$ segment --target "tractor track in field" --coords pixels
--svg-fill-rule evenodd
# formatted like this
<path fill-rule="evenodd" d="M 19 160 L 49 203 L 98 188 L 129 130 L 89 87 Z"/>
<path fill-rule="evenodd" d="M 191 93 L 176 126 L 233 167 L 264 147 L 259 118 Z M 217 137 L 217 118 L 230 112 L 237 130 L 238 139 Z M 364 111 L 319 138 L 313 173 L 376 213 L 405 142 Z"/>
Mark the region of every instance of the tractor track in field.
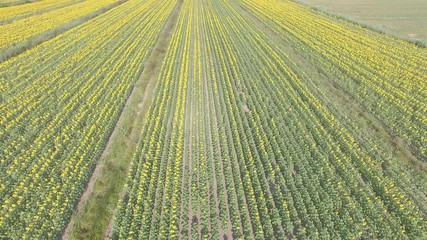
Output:
<path fill-rule="evenodd" d="M 177 5 L 175 6 L 161 31 L 158 39 L 144 66 L 144 68 L 139 78 L 132 88 L 131 93 L 126 101 L 118 120 L 104 150 L 101 155 L 100 159 L 94 170 L 85 190 L 77 206 L 77 215 L 83 210 L 88 200 L 93 193 L 95 185 L 100 180 L 100 175 L 106 164 L 105 158 L 110 154 L 115 140 L 121 131 L 123 131 L 122 126 L 126 118 L 132 118 L 134 112 L 137 116 L 133 122 L 129 136 L 133 136 L 138 135 L 143 124 L 142 119 L 154 95 L 155 82 L 160 72 L 161 67 L 175 27 L 177 18 L 181 9 L 182 1 L 178 1 Z M 117 208 L 115 208 L 104 234 L 104 239 L 108 239 L 112 236 L 113 228 L 113 221 Z M 64 240 L 72 239 L 71 236 L 74 223 L 73 217 L 68 224 L 61 239 Z M 140 89 L 143 93 L 142 99 L 135 104 L 134 102 L 138 100 L 135 95 Z M 133 137 L 128 137 L 131 141 L 126 143 L 127 147 L 130 145 L 135 145 L 139 142 L 132 141 Z M 119 195 L 119 199 L 123 198 L 125 193 L 123 189 Z M 134 127 L 139 124 L 141 127 Z M 126 168 L 126 173 L 129 171 Z"/>
<path fill-rule="evenodd" d="M 188 153 L 189 151 L 188 160 L 189 169 L 188 176 L 189 176 L 188 181 L 188 206 L 188 211 L 187 215 L 188 225 L 187 233 L 189 238 L 191 236 L 192 228 L 193 211 L 192 204 L 192 192 L 193 170 L 193 157 L 192 153 L 193 143 L 192 138 L 193 140 L 193 120 L 194 110 L 193 108 L 191 99 L 195 98 L 194 97 L 192 92 L 194 89 L 194 87 L 188 87 L 188 92 L 187 92 L 191 98 L 187 98 L 191 100 L 188 100 L 189 104 L 186 106 L 190 108 L 189 111 L 189 115 L 186 114 L 186 121 L 188 121 L 189 125 L 189 132 Z M 194 80 L 192 80 L 190 84 L 194 84 Z M 190 66 L 191 70 L 192 66 Z M 186 109 L 187 113 L 188 109 Z"/>
<path fill-rule="evenodd" d="M 210 238 L 212 238 L 212 232 L 215 231 L 212 226 L 220 226 L 219 217 L 219 210 L 217 181 L 215 171 L 213 169 L 212 179 L 209 178 L 209 174 L 206 175 L 207 183 L 208 207 L 210 216 L 212 215 L 211 208 L 211 194 L 214 198 L 215 210 L 216 219 L 209 219 L 209 228 Z M 202 70 L 201 76 L 203 81 L 202 86 L 203 87 L 202 91 L 205 90 L 204 103 L 207 114 L 205 115 L 209 123 L 211 122 L 210 116 L 211 112 L 209 108 L 209 93 L 207 89 L 208 79 L 207 81 L 208 76 L 207 65 L 206 59 L 207 59 L 206 53 L 207 47 L 205 42 L 207 38 L 206 39 L 205 33 L 203 27 L 200 31 L 200 47 L 201 51 L 200 55 L 202 60 L 201 66 Z M 208 147 L 210 150 L 210 155 L 208 150 L 206 153 L 206 162 L 210 161 L 214 169 L 214 159 L 212 137 L 212 133 L 211 126 L 207 125 L 207 130 L 204 131 L 204 139 L 210 139 L 210 146 Z M 203 25 L 203 20 L 200 16 L 203 12 L 199 13 L 199 21 Z M 205 165 L 207 169 L 209 165 L 206 163 Z"/>
<path fill-rule="evenodd" d="M 139 80 L 146 78 L 148 78 L 149 82 L 146 89 L 151 89 L 150 85 L 154 84 L 155 80 L 158 78 L 166 53 L 172 37 L 172 34 L 175 28 L 179 14 L 181 10 L 182 5 L 182 1 L 178 1 L 163 29 L 159 36 L 159 40 L 155 44 L 153 51 L 148 58 L 147 63 L 150 66 L 149 69 L 146 73 L 145 68 Z M 110 220 L 107 228 L 104 235 L 104 239 L 110 239 L 113 233 L 113 227 L 114 217 L 118 209 L 116 208 Z M 148 95 L 152 100 L 154 93 L 154 89 L 149 95 L 144 94 L 144 98 L 138 105 L 139 109 L 143 109 L 148 106 L 147 101 Z M 122 199 L 125 194 L 124 189 L 120 194 L 119 198 Z M 140 115 L 139 110 L 136 114 Z M 158 60 L 161 59 L 161 61 Z"/>
<path fill-rule="evenodd" d="M 229 197 L 226 188 L 225 178 L 223 174 L 219 177 L 217 175 L 217 170 L 215 165 L 214 148 L 213 137 L 218 139 L 217 147 L 219 152 L 221 152 L 220 140 L 218 132 L 218 122 L 216 116 L 216 111 L 213 102 L 215 100 L 211 100 L 211 95 L 208 88 L 209 84 L 210 84 L 207 78 L 208 74 L 208 70 L 207 69 L 208 63 L 204 61 L 202 74 L 203 82 L 203 89 L 205 96 L 205 108 L 207 113 L 206 115 L 208 122 L 212 122 L 216 129 L 215 134 L 213 128 L 209 127 L 207 134 L 208 135 L 210 152 L 210 160 L 213 167 L 213 179 L 212 185 L 213 189 L 213 193 L 215 201 L 215 207 L 217 216 L 217 220 L 218 232 L 220 239 L 225 235 L 230 238 L 232 238 L 232 230 L 230 212 L 229 208 L 228 203 L 226 204 L 227 214 L 229 222 L 227 228 L 228 229 L 223 229 L 222 221 L 220 221 L 220 208 L 219 206 L 220 202 L 218 194 L 218 181 L 221 181 L 224 186 L 225 196 L 229 203 Z M 202 59 L 205 60 L 208 54 L 202 50 L 202 55 Z M 224 173 L 224 167 L 221 158 L 220 163 L 221 169 L 221 173 Z M 201 38 L 206 40 L 205 31 L 201 31 Z M 202 40 L 202 49 L 206 49 L 207 47 Z M 214 117 L 214 119 L 211 118 L 211 113 Z"/>

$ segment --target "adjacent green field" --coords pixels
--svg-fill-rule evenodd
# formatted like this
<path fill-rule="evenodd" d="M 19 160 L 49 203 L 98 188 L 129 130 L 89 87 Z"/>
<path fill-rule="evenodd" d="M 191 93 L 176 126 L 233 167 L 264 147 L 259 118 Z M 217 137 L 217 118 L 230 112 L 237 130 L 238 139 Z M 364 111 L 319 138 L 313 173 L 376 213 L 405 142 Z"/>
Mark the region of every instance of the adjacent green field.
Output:
<path fill-rule="evenodd" d="M 379 33 L 288 0 L 164 0 L 56 1 L 44 0 L 16 6 L 16 14 L 7 15 L 8 23 L 0 26 L 5 34 L 0 43 L 5 49 L 98 11 L 106 6 L 112 7 L 84 21 L 28 46 L 0 64 L 0 239 L 99 239 L 103 237 L 120 239 L 427 239 L 427 49 L 405 41 Z M 38 6 L 39 12 L 32 11 L 30 6 Z"/>
<path fill-rule="evenodd" d="M 298 1 L 316 8 L 351 20 L 368 26 L 380 31 L 408 40 L 421 43 L 427 46 L 427 2 L 423 0 L 408 0 L 404 1 L 396 0 L 349 0 L 345 1 L 333 0 L 298 0 Z"/>

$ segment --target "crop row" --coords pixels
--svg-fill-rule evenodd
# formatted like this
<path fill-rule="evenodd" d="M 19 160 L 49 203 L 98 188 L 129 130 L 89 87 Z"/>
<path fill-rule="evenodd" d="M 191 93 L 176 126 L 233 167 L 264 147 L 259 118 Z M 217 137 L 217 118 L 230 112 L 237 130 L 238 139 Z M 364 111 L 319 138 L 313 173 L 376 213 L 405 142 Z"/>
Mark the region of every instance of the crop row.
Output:
<path fill-rule="evenodd" d="M 2 32 L 2 36 L 0 40 L 0 49 L 6 48 L 18 43 L 22 43 L 30 38 L 54 28 L 57 27 L 84 16 L 90 13 L 95 12 L 116 2 L 119 0 L 109 0 L 101 2 L 97 0 L 89 0 L 56 10 L 36 15 L 9 23 L 4 25 L 0 25 L 0 32 Z"/>
<path fill-rule="evenodd" d="M 311 9 L 289 1 L 261 1 L 243 1 L 245 6 L 249 7 L 253 13 L 283 38 L 293 38 L 313 52 L 310 56 L 315 57 L 317 62 L 328 72 L 340 72 L 338 77 L 332 79 L 337 85 L 344 89 L 364 105 L 365 109 L 386 124 L 390 132 L 403 138 L 413 149 L 416 155 L 426 160 L 427 148 L 427 104 L 425 100 L 427 96 L 427 85 L 425 80 L 427 75 L 427 65 L 426 50 L 400 40 L 370 31 L 337 19 L 333 19 Z"/>
<path fill-rule="evenodd" d="M 38 1 L 30 3 L 22 4 L 14 6 L 0 8 L 0 22 L 13 19 L 19 17 L 24 17 L 30 15 L 35 12 L 45 11 L 49 11 L 48 10 L 65 4 L 75 2 L 79 0 L 45 0 L 41 1 Z M 7 3 L 15 1 L 15 2 L 18 0 L 11 0 L 9 1 L 2 1 L 2 3 Z"/>
<path fill-rule="evenodd" d="M 172 237 L 176 235 L 176 220 L 171 226 L 171 232 L 163 230 L 170 225 L 163 225 L 162 230 L 159 234 L 159 224 L 150 224 L 151 220 L 157 222 L 161 221 L 159 214 L 153 215 L 165 206 L 167 212 L 173 211 L 176 215 L 177 193 L 170 197 L 171 191 L 166 192 L 164 189 L 179 182 L 179 169 L 182 159 L 181 151 L 183 135 L 183 114 L 189 70 L 190 59 L 190 30 L 192 26 L 192 12 L 186 1 L 177 20 L 177 28 L 173 34 L 162 67 L 159 79 L 163 79 L 158 84 L 154 100 L 146 118 L 146 122 L 143 128 L 140 142 L 135 152 L 135 158 L 130 167 L 129 180 L 125 187 L 127 191 L 124 199 L 120 204 L 115 225 L 115 237 L 122 238 L 145 238 L 159 236 L 168 236 Z M 173 208 L 169 208 L 167 204 L 173 203 Z M 168 194 L 169 198 L 163 197 L 164 194 Z"/>
<path fill-rule="evenodd" d="M 426 223 L 422 209 L 379 165 L 375 155 L 371 155 L 353 135 L 354 129 L 342 123 L 335 112 L 329 109 L 311 90 L 311 82 L 295 70 L 295 66 L 284 50 L 275 46 L 268 35 L 250 19 L 243 9 L 240 1 L 220 1 L 194 0 L 185 2 L 159 77 L 155 98 L 148 114 L 129 174 L 125 197 L 120 203 L 114 226 L 114 238 L 197 238 L 216 239 L 220 237 L 268 239 L 299 238 L 416 238 L 425 237 Z"/>
<path fill-rule="evenodd" d="M 18 0 L 0 0 L 0 4 L 9 4 L 14 3 L 20 1 Z M 0 6 L 3 7 L 5 6 Z"/>
<path fill-rule="evenodd" d="M 395 145 L 399 138 L 395 131 L 382 124 L 386 119 L 378 116 L 382 109 L 365 108 L 359 105 L 358 100 L 362 102 L 374 101 L 367 99 L 354 98 L 350 96 L 358 82 L 357 77 L 346 72 L 316 50 L 311 48 L 302 40 L 271 21 L 271 14 L 258 15 L 246 10 L 247 6 L 240 1 L 240 5 L 244 7 L 248 14 L 259 18 L 254 22 L 262 22 L 264 35 L 271 39 L 269 45 L 284 50 L 280 57 L 285 60 L 293 70 L 307 85 L 309 89 L 319 100 L 323 102 L 334 115 L 352 134 L 359 144 L 363 151 L 375 156 L 374 161 L 394 183 L 398 185 L 405 194 L 426 213 L 427 209 L 423 203 L 427 193 L 427 189 L 425 186 L 426 178 L 422 168 L 418 169 L 417 164 L 421 164 L 425 160 L 415 158 L 409 154 L 412 163 L 408 165 L 408 158 L 394 151 L 402 146 Z M 396 44 L 397 48 L 417 49 L 414 45 L 361 28 L 353 24 L 312 11 L 311 14 L 319 14 L 326 19 L 338 25 L 343 25 L 354 31 L 361 31 L 368 37 Z M 382 129 L 389 130 L 392 134 L 385 133 Z M 348 85 L 339 85 L 340 81 Z M 338 96 L 331 96 L 338 92 Z"/>
<path fill-rule="evenodd" d="M 1 142 L 0 163 L 1 172 L 0 187 L 0 232 L 10 238 L 29 238 L 49 239 L 59 237 L 68 221 L 81 195 L 99 157 L 108 139 L 134 84 L 142 70 L 146 59 L 157 38 L 162 27 L 174 6 L 174 2 L 164 1 L 129 1 L 105 14 L 61 35 L 1 64 L 0 68 L 2 100 L 1 104 L 0 135 Z"/>

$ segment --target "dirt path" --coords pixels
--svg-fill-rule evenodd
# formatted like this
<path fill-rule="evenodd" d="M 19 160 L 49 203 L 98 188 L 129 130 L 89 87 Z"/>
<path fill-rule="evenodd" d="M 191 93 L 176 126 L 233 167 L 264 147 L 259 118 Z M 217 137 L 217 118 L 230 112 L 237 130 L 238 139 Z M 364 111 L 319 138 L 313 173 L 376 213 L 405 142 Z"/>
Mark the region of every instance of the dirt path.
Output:
<path fill-rule="evenodd" d="M 189 151 L 188 159 L 189 171 L 188 176 L 189 174 L 188 183 L 188 193 L 189 191 L 188 200 L 188 217 L 187 215 L 188 223 L 188 234 L 189 238 L 191 236 L 192 224 L 193 215 L 192 202 L 192 184 L 193 178 L 192 180 L 193 170 L 192 148 L 193 142 L 192 143 L 193 127 L 193 105 L 191 104 L 192 100 L 192 95 L 191 91 L 194 90 L 194 86 L 192 86 L 194 82 L 192 80 L 192 85 L 188 86 L 189 91 L 188 96 L 188 102 L 190 102 L 189 106 L 187 107 L 191 108 L 185 112 L 190 112 L 190 114 L 186 115 L 186 119 L 188 119 L 190 128 L 189 129 L 189 133 L 188 135 L 190 140 L 189 141 L 188 151 Z"/>
<path fill-rule="evenodd" d="M 188 83 L 186 94 L 187 101 L 186 102 L 185 111 L 184 132 L 186 133 L 184 137 L 184 145 L 183 168 L 182 166 L 183 172 L 181 180 L 181 195 L 186 191 L 190 194 L 186 197 L 189 201 L 187 204 L 187 208 L 189 211 L 189 213 L 184 213 L 184 209 L 185 199 L 181 197 L 180 209 L 179 228 L 179 233 L 181 234 L 183 230 L 183 221 L 190 221 L 189 227 L 187 230 L 187 234 L 191 234 L 191 221 L 193 213 L 191 207 L 191 181 L 193 172 L 192 169 L 192 149 L 193 119 L 193 114 L 192 101 L 193 103 L 192 91 L 194 88 L 193 81 Z M 186 184 L 189 186 L 186 190 L 185 187 Z M 185 170 L 188 165 L 188 172 Z M 186 216 L 186 218 L 182 218 Z"/>
<path fill-rule="evenodd" d="M 185 200 L 184 196 L 184 192 L 188 190 L 185 189 L 185 185 L 188 184 L 187 178 L 191 177 L 191 163 L 190 161 L 192 149 L 191 144 L 192 121 L 191 120 L 192 111 L 190 103 L 192 102 L 191 93 L 192 87 L 189 82 L 186 93 L 186 98 L 187 98 L 185 106 L 184 134 L 183 149 L 182 167 L 181 182 L 181 186 L 180 209 L 179 218 L 178 223 L 179 221 L 178 230 L 179 234 L 183 234 L 182 233 L 184 227 L 185 217 L 183 220 L 184 214 L 184 200 Z M 186 171 L 188 167 L 189 171 Z"/>
<path fill-rule="evenodd" d="M 185 186 L 191 183 L 191 178 L 192 170 L 191 160 L 192 146 L 192 137 L 191 139 L 193 125 L 192 122 L 192 115 L 193 113 L 191 105 L 192 101 L 192 96 L 191 92 L 193 88 L 193 81 L 188 81 L 187 86 L 186 97 L 184 123 L 184 140 L 182 164 L 181 190 L 180 207 L 179 220 L 179 224 L 178 228 L 179 234 L 182 234 L 184 229 L 184 222 L 188 220 L 187 213 L 184 212 L 184 208 L 185 204 L 184 192 L 188 192 L 189 194 L 186 199 L 191 199 L 191 184 L 189 186 L 186 190 Z M 187 208 L 191 205 L 187 203 Z M 189 233 L 187 228 L 187 234 Z"/>
<path fill-rule="evenodd" d="M 172 36 L 182 5 L 182 1 L 178 1 L 177 5 L 175 7 L 166 23 L 164 28 L 160 34 L 158 41 L 154 47 L 153 51 L 148 59 L 147 64 L 148 64 L 141 75 L 140 80 L 144 81 L 148 81 L 147 90 L 151 89 L 154 90 L 145 94 L 143 99 L 138 105 L 139 110 L 136 114 L 140 115 L 142 111 L 147 109 L 151 102 L 153 98 L 154 92 L 155 82 L 158 77 L 169 45 L 171 40 Z M 114 214 L 115 216 L 117 208 L 113 215 L 110 219 L 108 227 L 104 235 L 104 239 L 108 239 L 112 236 L 113 230 Z M 125 192 L 123 190 L 119 198 L 123 198 Z"/>
<path fill-rule="evenodd" d="M 182 168 L 181 187 L 181 195 L 185 192 L 185 181 L 187 178 L 186 176 L 190 174 L 186 170 L 187 164 L 189 157 L 188 155 L 192 152 L 190 147 L 191 143 L 191 138 L 187 137 L 184 137 L 183 158 L 182 164 L 183 164 Z M 183 228 L 183 216 L 184 202 L 184 198 L 181 196 L 180 204 L 179 225 L 178 230 L 181 235 Z M 184 130 L 185 134 L 188 130 L 191 135 L 191 129 L 190 132 L 191 126 L 191 121 L 186 117 L 184 124 Z M 190 106 L 189 108 L 190 104 L 191 100 L 189 92 L 191 88 L 189 86 L 187 89 L 187 99 L 188 99 L 186 103 L 186 116 L 188 113 L 188 108 L 191 112 Z M 189 170 L 191 167 L 190 165 Z"/>
<path fill-rule="evenodd" d="M 214 83 L 208 83 L 208 79 L 205 78 L 205 92 L 207 96 L 207 103 L 206 107 L 210 113 L 212 111 L 212 117 L 208 115 L 210 121 L 212 121 L 212 125 L 217 127 L 209 128 L 210 142 L 210 146 L 213 152 L 213 143 L 212 139 L 215 138 L 217 139 L 217 146 L 218 152 L 222 153 L 223 146 L 229 152 L 228 147 L 226 144 L 224 146 L 221 145 L 220 130 L 220 126 L 217 115 L 219 116 L 216 110 L 214 102 L 215 100 L 214 92 L 211 85 Z M 219 234 L 220 238 L 227 237 L 227 239 L 233 239 L 233 231 L 239 231 L 242 236 L 244 236 L 242 222 L 240 221 L 240 229 L 233 229 L 231 223 L 232 219 L 230 214 L 229 203 L 230 196 L 228 195 L 225 174 L 227 166 L 224 166 L 223 159 L 218 159 L 220 171 L 222 174 L 219 176 L 216 175 L 216 170 L 215 159 L 212 160 L 214 167 L 214 179 L 215 177 L 214 186 L 216 190 L 219 182 L 224 186 L 225 194 L 224 194 L 227 201 L 226 209 L 227 209 L 228 222 L 227 229 L 222 229 L 222 224 L 220 224 Z M 232 174 L 236 174 L 240 177 L 241 172 L 239 167 L 236 172 L 229 161 L 227 165 L 231 168 Z M 241 212 L 241 209 L 238 209 L 238 213 L 247 215 L 247 218 L 250 219 L 250 215 L 247 207 L 245 212 Z M 232 191 L 232 194 L 238 203 L 238 198 L 235 187 Z M 217 208 L 219 212 L 219 198 L 216 192 L 215 193 L 217 204 Z M 252 225 L 250 222 L 250 227 L 251 235 L 255 236 Z M 246 198 L 244 194 L 243 199 L 245 205 L 248 206 Z M 231 177 L 232 185 L 236 186 L 235 182 L 233 177 Z"/>
<path fill-rule="evenodd" d="M 187 206 L 188 212 L 187 214 L 183 212 L 184 199 L 182 199 L 181 211 L 180 218 L 180 222 L 188 220 L 188 227 L 187 232 L 188 236 L 191 236 L 191 223 L 193 214 L 191 201 L 192 195 L 191 186 L 193 170 L 192 169 L 193 165 L 192 158 L 192 152 L 193 144 L 192 140 L 193 128 L 193 108 L 191 104 L 193 98 L 191 92 L 194 88 L 192 82 L 187 89 L 187 104 L 186 108 L 185 125 L 187 126 L 188 136 L 188 142 L 184 148 L 188 149 L 186 154 L 184 158 L 184 162 L 188 165 L 188 174 L 187 172 L 188 178 L 187 182 L 188 188 L 182 191 L 188 191 L 188 195 L 187 197 L 188 201 Z M 182 181 L 183 183 L 186 179 L 184 176 Z M 180 233 L 183 227 L 181 224 L 180 229 Z M 185 215 L 187 218 L 182 219 Z"/>
<path fill-rule="evenodd" d="M 145 114 L 153 98 L 157 78 L 160 72 L 160 69 L 175 26 L 176 20 L 181 8 L 181 2 L 178 2 L 171 14 L 159 36 L 158 40 L 155 45 L 149 57 L 139 78 L 135 84 L 112 133 L 97 165 L 89 181 L 86 189 L 81 198 L 77 208 L 77 216 L 81 215 L 90 198 L 95 198 L 94 189 L 96 184 L 103 181 L 103 172 L 107 171 L 106 164 L 113 164 L 108 160 L 114 160 L 112 149 L 116 146 L 121 148 L 132 157 L 132 151 L 138 142 L 139 134 L 143 124 Z M 71 238 L 75 217 L 73 216 L 66 229 L 61 239 L 66 240 Z M 116 209 L 110 216 L 109 223 L 104 236 L 105 238 L 109 238 L 112 234 L 113 219 Z M 125 172 L 122 170 L 124 177 L 127 176 L 127 163 Z M 124 194 L 123 189 L 118 197 L 122 198 Z M 125 129 L 128 130 L 126 135 L 123 133 Z"/>
<path fill-rule="evenodd" d="M 210 139 L 210 145 L 205 148 L 210 150 L 205 152 L 206 183 L 207 189 L 207 206 L 209 210 L 209 216 L 212 216 L 211 207 L 211 195 L 213 195 L 215 207 L 215 213 L 216 219 L 208 218 L 209 222 L 209 237 L 213 239 L 213 228 L 219 226 L 220 226 L 219 218 L 219 214 L 218 199 L 217 192 L 218 192 L 216 180 L 215 170 L 213 161 L 214 161 L 211 130 L 211 126 L 210 124 L 207 126 L 202 126 L 206 129 L 203 132 L 203 140 Z M 198 65 L 202 68 L 201 71 L 201 78 L 203 78 L 198 81 L 202 81 L 202 89 L 201 91 L 205 90 L 202 99 L 206 104 L 202 103 L 202 110 L 204 107 L 203 116 L 207 118 L 209 123 L 211 122 L 210 117 L 211 112 L 209 108 L 209 96 L 207 90 L 207 82 L 208 84 L 207 75 L 207 66 L 208 66 L 206 62 L 207 58 L 205 41 L 206 41 L 206 37 L 204 33 L 204 28 L 199 29 L 199 30 L 199 34 L 201 61 L 201 65 Z M 199 7 L 198 19 L 198 23 L 203 26 L 203 12 Z M 213 178 L 213 182 L 210 181 L 208 171 L 213 171 L 212 174 Z M 208 162 L 210 158 L 213 169 L 208 170 L 209 166 Z"/>
<path fill-rule="evenodd" d="M 213 167 L 212 172 L 213 170 L 213 180 L 212 185 L 213 189 L 213 193 L 215 201 L 217 220 L 217 224 L 220 238 L 225 232 L 222 228 L 222 224 L 219 220 L 220 218 L 219 213 L 220 211 L 219 206 L 218 187 L 215 164 L 215 158 L 213 154 L 214 149 L 213 146 L 214 145 L 212 139 L 212 130 L 209 126 L 209 130 L 207 134 L 208 135 L 209 143 L 210 154 L 209 155 L 210 160 Z M 207 114 L 208 122 L 211 122 L 210 114 L 215 114 L 215 110 L 214 109 L 210 110 L 208 86 L 207 88 L 208 82 L 205 75 L 203 78 L 204 82 L 205 93 L 206 103 L 206 110 Z M 215 121 L 214 125 L 216 126 L 217 122 Z M 220 149 L 219 143 L 218 145 L 218 149 Z M 224 182 L 223 180 L 223 184 L 225 184 Z M 228 195 L 226 198 L 228 199 Z M 227 210 L 228 212 L 228 208 L 227 206 Z"/>
<path fill-rule="evenodd" d="M 224 176 L 225 168 L 223 164 L 223 159 L 219 159 L 220 165 L 220 170 L 221 174 L 220 179 L 217 179 L 216 173 L 215 169 L 214 175 L 214 189 L 218 189 L 217 188 L 218 181 L 221 181 L 225 191 L 225 197 L 227 200 L 226 206 L 228 219 L 228 224 L 227 229 L 222 229 L 222 224 L 220 224 L 219 235 L 220 237 L 227 236 L 227 239 L 232 239 L 232 228 L 230 211 L 228 203 L 229 201 L 229 197 L 226 189 L 227 189 L 226 181 Z M 221 152 L 220 136 L 218 127 L 214 127 L 214 134 L 211 128 L 209 134 L 210 146 L 212 152 L 213 150 L 213 144 L 212 137 L 216 137 L 218 139 L 217 146 L 219 152 Z M 209 121 L 213 120 L 213 125 L 218 126 L 218 122 L 216 115 L 215 107 L 210 108 L 209 103 L 210 103 L 209 98 L 209 92 L 207 87 L 209 83 L 206 81 L 205 88 L 205 92 L 208 96 L 207 105 L 207 109 L 211 109 L 213 115 L 213 119 L 211 119 L 208 113 Z M 214 193 L 217 204 L 217 209 L 219 213 L 219 198 L 216 191 Z M 215 168 L 215 159 L 212 154 L 212 159 L 214 167 Z M 237 193 L 233 189 L 235 199 L 237 200 Z M 241 225 L 240 232 L 244 227 Z M 234 178 L 233 181 L 233 186 L 235 186 L 234 183 Z M 244 234 L 241 232 L 242 236 Z"/>

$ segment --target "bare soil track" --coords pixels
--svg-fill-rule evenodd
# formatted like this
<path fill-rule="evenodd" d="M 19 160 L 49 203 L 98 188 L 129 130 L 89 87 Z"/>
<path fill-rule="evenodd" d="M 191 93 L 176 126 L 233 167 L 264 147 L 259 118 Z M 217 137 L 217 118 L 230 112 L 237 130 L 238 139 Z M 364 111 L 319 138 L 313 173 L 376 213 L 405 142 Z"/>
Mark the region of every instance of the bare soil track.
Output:
<path fill-rule="evenodd" d="M 128 98 L 120 116 L 97 165 L 78 204 L 76 215 L 70 221 L 62 237 L 63 240 L 72 239 L 82 239 L 95 236 L 89 232 L 97 230 L 95 229 L 86 229 L 86 232 L 73 234 L 75 222 L 77 218 L 84 219 L 86 215 L 97 215 L 97 213 L 90 213 L 85 209 L 90 201 L 96 203 L 98 197 L 106 199 L 113 198 L 117 200 L 124 195 L 123 186 L 118 196 L 114 196 L 114 191 L 107 192 L 95 193 L 94 191 L 98 185 L 102 185 L 106 178 L 119 174 L 124 184 L 128 171 L 127 166 L 124 171 L 118 167 L 107 168 L 107 165 L 114 165 L 117 157 L 126 158 L 127 165 L 130 163 L 133 151 L 138 143 L 139 135 L 144 122 L 144 116 L 153 98 L 156 82 L 174 27 L 181 8 L 182 3 L 178 2 L 166 23 L 150 55 L 138 80 L 135 84 Z M 105 230 L 104 238 L 107 239 L 111 237 L 112 233 L 115 210 L 114 204 L 114 211 L 110 211 L 109 220 Z M 116 156 L 113 151 L 118 149 L 127 155 Z M 107 205 L 103 210 L 107 212 Z"/>

